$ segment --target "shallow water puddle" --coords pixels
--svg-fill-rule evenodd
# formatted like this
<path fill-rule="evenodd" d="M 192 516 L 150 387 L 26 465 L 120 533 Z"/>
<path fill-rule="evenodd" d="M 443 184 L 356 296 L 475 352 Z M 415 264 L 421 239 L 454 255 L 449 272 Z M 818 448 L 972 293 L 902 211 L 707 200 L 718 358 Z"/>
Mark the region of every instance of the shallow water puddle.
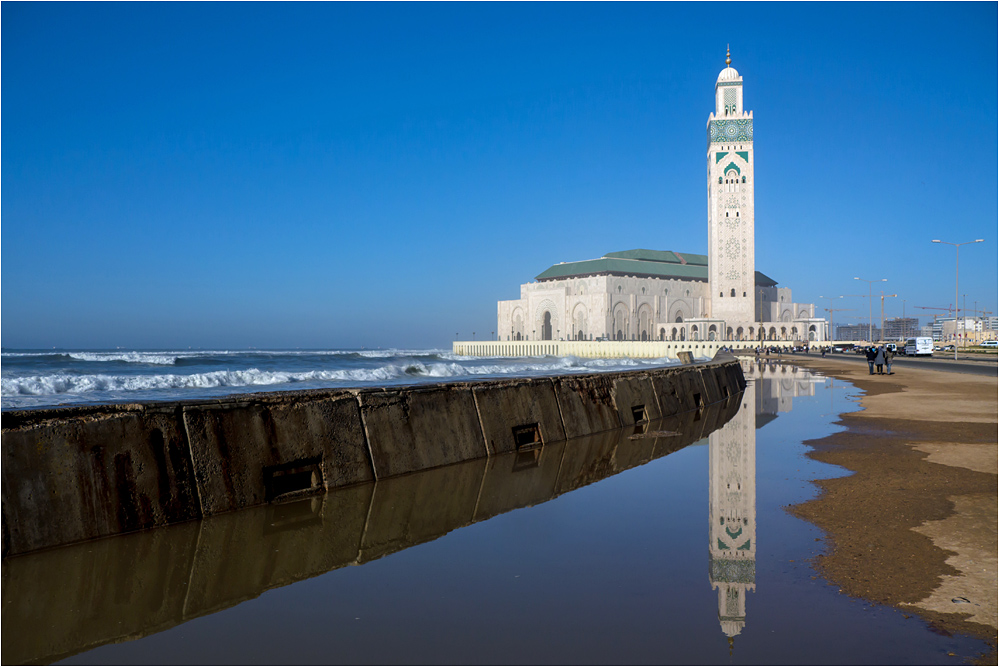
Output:
<path fill-rule="evenodd" d="M 821 532 L 783 509 L 816 493 L 808 479 L 836 476 L 843 471 L 806 459 L 801 441 L 829 434 L 837 414 L 857 409 L 853 387 L 782 364 L 746 365 L 751 384 L 742 396 L 678 418 L 345 489 L 314 499 L 233 513 L 198 522 L 10 559 L 3 564 L 3 662 L 132 663 L 432 663 L 455 664 L 534 663 L 853 664 L 949 663 L 987 649 L 978 639 L 934 635 L 921 620 L 850 598 L 816 576 L 808 560 L 823 548 Z"/>

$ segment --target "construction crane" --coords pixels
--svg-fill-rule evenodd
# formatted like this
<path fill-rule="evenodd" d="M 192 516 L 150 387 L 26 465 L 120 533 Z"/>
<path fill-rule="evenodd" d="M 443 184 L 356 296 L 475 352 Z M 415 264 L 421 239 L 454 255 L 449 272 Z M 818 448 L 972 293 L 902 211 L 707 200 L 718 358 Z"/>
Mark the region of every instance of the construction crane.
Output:
<path fill-rule="evenodd" d="M 952 305 L 948 305 L 947 307 L 933 307 L 913 306 L 914 308 L 927 310 L 940 311 L 949 316 L 951 316 L 953 309 Z"/>

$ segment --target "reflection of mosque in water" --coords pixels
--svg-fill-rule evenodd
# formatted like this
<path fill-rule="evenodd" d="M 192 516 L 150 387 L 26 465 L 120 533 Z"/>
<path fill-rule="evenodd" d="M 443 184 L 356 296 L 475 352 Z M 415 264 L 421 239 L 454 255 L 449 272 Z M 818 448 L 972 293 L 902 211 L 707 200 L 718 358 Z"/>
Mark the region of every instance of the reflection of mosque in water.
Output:
<path fill-rule="evenodd" d="M 743 407 L 726 425 L 709 435 L 709 533 L 710 547 L 709 570 L 712 588 L 718 591 L 718 616 L 722 630 L 731 644 L 746 624 L 746 594 L 755 590 L 756 538 L 756 479 L 755 460 L 756 430 L 777 418 L 778 413 L 791 411 L 794 396 L 814 396 L 816 383 L 826 381 L 807 370 L 784 364 L 743 361 L 743 369 L 749 383 L 742 397 Z"/>

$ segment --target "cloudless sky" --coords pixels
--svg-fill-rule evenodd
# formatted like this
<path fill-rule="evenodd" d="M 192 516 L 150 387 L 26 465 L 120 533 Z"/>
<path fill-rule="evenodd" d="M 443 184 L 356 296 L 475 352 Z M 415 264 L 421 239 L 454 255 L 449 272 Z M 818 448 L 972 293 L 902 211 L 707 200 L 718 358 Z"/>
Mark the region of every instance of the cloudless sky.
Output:
<path fill-rule="evenodd" d="M 852 278 L 886 279 L 885 316 L 927 315 L 913 306 L 947 306 L 954 301 L 955 250 L 929 241 L 986 241 L 961 248 L 960 288 L 968 307 L 997 311 L 997 6 L 981 3 L 642 3 L 638 4 L 4 3 L 0 6 L 2 87 L 2 344 L 6 347 L 445 347 L 455 338 L 487 338 L 496 326 L 496 300 L 519 298 L 519 288 L 551 265 L 637 247 L 707 254 L 706 124 L 727 43 L 745 83 L 745 107 L 756 115 L 756 267 L 793 291 L 795 300 L 830 307 L 817 297 L 868 293 L 868 285 Z M 836 323 L 867 321 L 868 300 L 851 296 L 834 302 Z"/>

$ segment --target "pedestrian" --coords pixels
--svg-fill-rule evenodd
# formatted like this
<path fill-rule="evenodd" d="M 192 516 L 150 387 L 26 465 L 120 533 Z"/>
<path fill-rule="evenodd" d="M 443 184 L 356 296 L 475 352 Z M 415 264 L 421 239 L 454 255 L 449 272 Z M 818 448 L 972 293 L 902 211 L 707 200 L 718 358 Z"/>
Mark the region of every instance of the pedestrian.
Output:
<path fill-rule="evenodd" d="M 890 349 L 885 349 L 884 355 L 885 359 L 886 370 L 886 374 L 891 375 L 892 373 L 891 368 L 894 355 L 893 351 Z"/>
<path fill-rule="evenodd" d="M 821 354 L 822 358 L 825 358 L 827 349 L 826 347 L 822 347 L 821 350 Z"/>
<path fill-rule="evenodd" d="M 866 358 L 868 362 L 869 366 L 869 374 L 874 375 L 874 365 L 875 359 L 877 355 L 876 349 L 872 344 L 866 351 Z"/>
<path fill-rule="evenodd" d="M 883 368 L 885 360 L 885 351 L 883 346 L 879 346 L 876 351 L 875 361 L 875 365 L 877 369 L 877 374 L 883 374 Z"/>

